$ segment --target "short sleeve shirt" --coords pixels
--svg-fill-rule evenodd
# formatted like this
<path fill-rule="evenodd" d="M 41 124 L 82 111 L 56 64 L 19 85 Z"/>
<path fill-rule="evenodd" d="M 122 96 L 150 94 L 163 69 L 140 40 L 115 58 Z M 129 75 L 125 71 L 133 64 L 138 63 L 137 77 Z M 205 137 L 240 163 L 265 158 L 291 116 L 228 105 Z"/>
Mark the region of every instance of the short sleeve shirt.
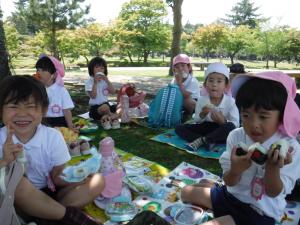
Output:
<path fill-rule="evenodd" d="M 26 161 L 25 166 L 25 172 L 27 176 L 30 181 L 35 187 L 39 189 L 47 187 L 47 177 L 54 167 L 62 165 L 69 161 L 71 158 L 66 144 L 61 133 L 57 130 L 53 128 L 47 127 L 43 125 L 39 125 L 35 134 L 26 144 L 20 142 L 16 136 L 13 136 L 13 141 L 15 144 L 19 143 L 23 145 L 23 149 L 27 163 Z M 6 127 L 0 128 L 0 158 L 3 154 L 3 145 L 6 139 L 7 135 L 7 131 Z"/>
<path fill-rule="evenodd" d="M 46 117 L 60 117 L 64 116 L 63 110 L 66 109 L 70 109 L 74 108 L 74 104 L 69 93 L 66 88 L 55 83 L 49 87 L 46 88 L 49 100 L 49 104 L 47 113 Z"/>
<path fill-rule="evenodd" d="M 108 89 L 108 84 L 103 80 L 102 80 L 97 83 L 97 91 L 96 98 L 90 98 L 89 103 L 89 105 L 99 105 L 103 103 L 108 101 L 109 90 Z M 94 78 L 92 77 L 90 77 L 85 83 L 85 91 L 87 92 L 91 92 L 93 87 L 94 82 Z"/>

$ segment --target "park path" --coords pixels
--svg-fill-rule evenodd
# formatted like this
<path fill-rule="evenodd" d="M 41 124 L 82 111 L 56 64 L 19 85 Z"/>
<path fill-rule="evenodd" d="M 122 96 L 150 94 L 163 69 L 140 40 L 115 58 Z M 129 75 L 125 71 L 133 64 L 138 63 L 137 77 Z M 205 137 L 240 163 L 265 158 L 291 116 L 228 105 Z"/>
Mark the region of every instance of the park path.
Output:
<path fill-rule="evenodd" d="M 129 82 L 130 83 L 134 83 L 138 89 L 140 89 L 147 92 L 148 97 L 153 97 L 160 88 L 167 85 L 172 79 L 172 77 L 163 78 L 157 77 L 149 77 L 145 76 L 141 77 L 124 75 L 111 75 L 109 78 L 110 80 L 113 84 L 115 88 L 119 88 L 124 84 Z M 84 76 L 72 75 L 67 73 L 65 77 L 64 78 L 65 83 L 68 84 L 83 86 L 85 81 L 89 78 L 88 75 Z"/>

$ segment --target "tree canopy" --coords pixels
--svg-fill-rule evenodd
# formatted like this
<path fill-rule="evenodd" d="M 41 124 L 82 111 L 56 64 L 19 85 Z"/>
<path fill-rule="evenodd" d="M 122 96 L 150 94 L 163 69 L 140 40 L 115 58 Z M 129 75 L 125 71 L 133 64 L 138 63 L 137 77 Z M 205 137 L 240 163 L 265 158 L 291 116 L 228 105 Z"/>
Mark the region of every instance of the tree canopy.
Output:
<path fill-rule="evenodd" d="M 85 0 L 72 0 L 68 1 L 62 0 L 19 0 L 16 4 L 16 11 L 13 15 L 12 20 L 16 20 L 17 24 L 21 24 L 17 27 L 23 26 L 32 32 L 36 32 L 42 29 L 50 37 L 49 44 L 50 50 L 54 56 L 58 57 L 59 55 L 57 48 L 57 42 L 56 31 L 67 28 L 74 28 L 81 25 L 85 25 L 87 21 L 85 17 L 89 12 L 90 6 L 81 7 Z M 26 33 L 26 30 L 22 31 Z"/>
<path fill-rule="evenodd" d="M 257 13 L 258 8 L 260 7 L 255 7 L 253 3 L 249 0 L 242 0 L 236 4 L 232 9 L 230 14 L 226 14 L 226 18 L 223 19 L 224 22 L 230 25 L 235 26 L 246 25 L 250 27 L 251 28 L 255 28 L 258 24 L 258 22 L 265 20 L 261 18 L 260 19 L 261 15 Z"/>

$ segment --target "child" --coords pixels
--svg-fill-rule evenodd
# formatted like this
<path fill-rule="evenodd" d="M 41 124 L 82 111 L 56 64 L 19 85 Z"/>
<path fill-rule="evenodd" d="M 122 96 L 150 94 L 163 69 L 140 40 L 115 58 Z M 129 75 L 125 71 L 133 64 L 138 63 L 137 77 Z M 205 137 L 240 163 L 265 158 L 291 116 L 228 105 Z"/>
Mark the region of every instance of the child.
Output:
<path fill-rule="evenodd" d="M 56 129 L 41 125 L 42 119 L 48 108 L 48 99 L 46 90 L 42 83 L 32 77 L 24 76 L 11 76 L 2 81 L 0 85 L 0 100 L 1 118 L 5 126 L 0 129 L 0 153 L 7 138 L 8 128 L 14 131 L 12 137 L 14 148 L 23 148 L 26 160 L 26 174 L 30 182 L 37 188 L 45 192 L 65 206 L 70 206 L 83 207 L 94 200 L 104 189 L 104 178 L 99 174 L 94 174 L 83 181 L 79 183 L 67 183 L 61 177 L 65 164 L 71 158 L 66 144 L 60 132 Z"/>
<path fill-rule="evenodd" d="M 283 215 L 286 205 L 285 196 L 290 193 L 299 175 L 296 171 L 300 171 L 300 147 L 295 138 L 300 128 L 300 112 L 293 99 L 296 92 L 295 82 L 287 75 L 281 72 L 263 72 L 256 74 L 248 74 L 237 76 L 232 83 L 232 90 L 233 96 L 236 96 L 236 103 L 241 113 L 243 127 L 236 129 L 229 134 L 227 141 L 227 149 L 221 156 L 220 161 L 223 171 L 223 179 L 226 185 L 212 188 L 205 187 L 186 186 L 182 192 L 182 200 L 196 204 L 200 204 L 212 209 L 219 224 L 229 224 L 246 225 L 261 224 L 268 225 L 280 220 Z M 251 150 L 245 155 L 240 156 L 236 155 L 237 146 L 240 142 L 244 142 L 248 146 L 256 142 L 260 143 L 267 151 L 267 161 L 262 165 L 254 163 L 251 159 L 253 151 Z M 290 149 L 285 158 L 279 154 L 279 150 L 270 148 L 271 144 L 281 139 L 285 139 L 289 143 Z M 222 221 L 217 217 L 221 217 Z"/>
<path fill-rule="evenodd" d="M 48 110 L 46 116 L 46 123 L 53 127 L 58 126 L 67 127 L 71 129 L 75 129 L 72 120 L 72 115 L 71 111 L 74 107 L 72 100 L 67 90 L 64 86 L 62 78 L 64 75 L 64 68 L 62 64 L 55 58 L 51 56 L 47 56 L 43 55 L 36 63 L 35 67 L 36 67 L 37 72 L 39 80 L 43 83 L 46 88 L 49 100 L 49 105 Z"/>
<path fill-rule="evenodd" d="M 191 114 L 194 112 L 197 99 L 198 99 L 200 91 L 199 85 L 197 79 L 192 76 L 192 68 L 189 57 L 187 55 L 183 54 L 179 54 L 173 58 L 173 71 L 174 77 L 171 83 L 174 83 L 178 85 L 184 97 L 184 101 L 183 105 L 185 110 L 189 113 Z"/>
<path fill-rule="evenodd" d="M 224 94 L 229 88 L 229 72 L 226 66 L 222 63 L 217 62 L 210 64 L 205 72 L 204 88 L 206 89 L 207 94 L 198 98 L 195 111 L 195 119 L 196 124 L 186 124 L 178 125 L 175 130 L 176 134 L 185 140 L 189 142 L 188 146 L 195 152 L 202 144 L 208 149 L 210 144 L 221 143 L 225 143 L 228 135 L 230 131 L 239 126 L 239 113 L 234 100 L 231 96 Z"/>
<path fill-rule="evenodd" d="M 107 62 L 103 58 L 99 57 L 94 57 L 90 62 L 88 66 L 88 70 L 90 79 L 85 82 L 85 90 L 88 94 L 90 98 L 89 102 L 90 108 L 89 116 L 95 120 L 100 120 L 101 123 L 104 129 L 110 129 L 113 125 L 113 128 L 118 128 L 120 125 L 118 120 L 118 116 L 115 114 L 116 110 L 116 105 L 111 106 L 108 101 L 108 94 L 115 94 L 115 89 L 112 84 L 107 77 L 108 73 L 107 68 Z"/>
<path fill-rule="evenodd" d="M 22 152 L 22 147 L 13 143 L 13 130 L 7 130 L 8 134 L 3 147 L 3 151 L 0 152 L 1 157 L 0 160 L 0 170 L 4 169 L 5 173 L 1 173 L 1 181 L 3 178 L 5 182 L 4 187 L 1 184 L 0 197 L 0 216 L 2 225 L 20 225 L 20 219 L 17 215 L 13 206 L 14 204 L 24 213 L 29 216 L 39 217 L 38 221 L 41 222 L 44 220 L 51 220 L 59 222 L 60 224 L 75 225 L 96 225 L 98 224 L 78 209 L 74 207 L 65 207 L 34 187 L 23 175 L 23 166 L 17 159 Z"/>
<path fill-rule="evenodd" d="M 240 63 L 235 63 L 231 65 L 230 68 L 230 82 L 233 80 L 236 75 L 246 73 L 244 65 Z"/>

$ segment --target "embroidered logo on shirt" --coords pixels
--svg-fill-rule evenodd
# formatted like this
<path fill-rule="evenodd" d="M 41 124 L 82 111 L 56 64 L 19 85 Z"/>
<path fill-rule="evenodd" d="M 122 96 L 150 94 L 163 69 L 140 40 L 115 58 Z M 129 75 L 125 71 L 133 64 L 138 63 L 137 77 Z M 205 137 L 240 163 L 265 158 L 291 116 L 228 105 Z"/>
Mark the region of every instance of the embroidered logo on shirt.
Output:
<path fill-rule="evenodd" d="M 109 92 L 108 89 L 104 89 L 103 91 L 103 95 L 106 96 L 110 93 Z"/>
<path fill-rule="evenodd" d="M 60 113 L 61 111 L 61 107 L 57 104 L 53 104 L 55 105 L 51 106 L 51 111 L 54 113 Z"/>

